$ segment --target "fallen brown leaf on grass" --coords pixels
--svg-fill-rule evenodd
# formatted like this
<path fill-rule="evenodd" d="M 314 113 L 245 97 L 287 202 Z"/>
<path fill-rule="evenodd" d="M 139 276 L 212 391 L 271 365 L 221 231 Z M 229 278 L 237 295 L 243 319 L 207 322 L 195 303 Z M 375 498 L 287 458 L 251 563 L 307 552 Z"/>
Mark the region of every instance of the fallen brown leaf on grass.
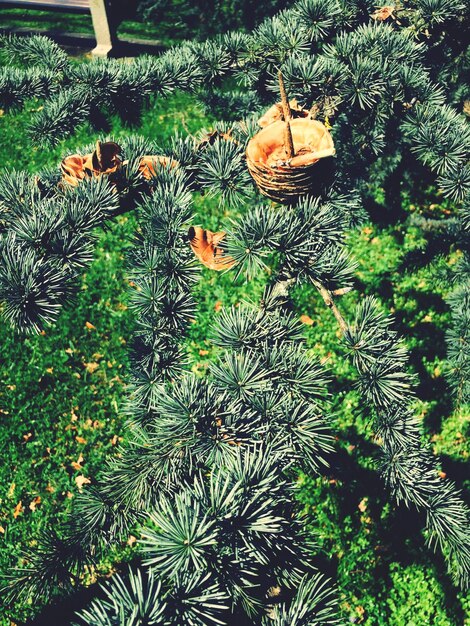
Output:
<path fill-rule="evenodd" d="M 360 502 L 358 506 L 358 508 L 361 512 L 365 512 L 367 508 L 367 498 L 363 498 Z"/>
<path fill-rule="evenodd" d="M 120 169 L 122 161 L 119 156 L 121 150 L 118 144 L 111 142 L 103 142 L 97 141 L 95 150 L 92 153 L 85 155 L 76 154 L 65 157 L 61 163 L 61 171 L 63 180 L 70 185 L 74 187 L 83 179 L 115 174 Z"/>
<path fill-rule="evenodd" d="M 82 475 L 79 475 L 75 477 L 75 481 L 77 485 L 80 492 L 82 491 L 84 485 L 87 484 L 91 483 L 90 479 Z"/>
<path fill-rule="evenodd" d="M 84 366 L 87 372 L 92 373 L 94 373 L 99 367 L 99 363 L 94 362 L 90 362 L 88 363 L 84 363 Z"/>
<path fill-rule="evenodd" d="M 40 496 L 36 496 L 30 503 L 29 505 L 29 509 L 32 511 L 35 511 L 37 507 L 41 502 L 41 498 Z"/>
<path fill-rule="evenodd" d="M 71 467 L 76 470 L 79 471 L 82 469 L 83 469 L 82 463 L 84 460 L 84 458 L 81 454 L 76 462 L 75 461 L 71 463 Z"/>
<path fill-rule="evenodd" d="M 22 501 L 19 501 L 16 506 L 13 513 L 13 517 L 16 519 L 19 515 L 23 513 L 24 509 L 24 508 L 22 505 Z"/>
<path fill-rule="evenodd" d="M 393 5 L 389 5 L 381 7 L 378 10 L 371 14 L 371 18 L 378 21 L 384 21 L 388 19 L 389 17 L 393 16 L 393 11 L 395 10 L 395 6 Z"/>
<path fill-rule="evenodd" d="M 140 158 L 139 171 L 145 179 L 149 180 L 156 176 L 162 168 L 171 169 L 178 168 L 179 162 L 163 155 L 145 155 Z"/>
<path fill-rule="evenodd" d="M 236 261 L 231 257 L 224 254 L 224 250 L 220 245 L 227 233 L 219 232 L 215 233 L 197 226 L 195 227 L 191 226 L 188 231 L 188 236 L 191 248 L 194 253 L 201 263 L 210 269 L 218 271 L 229 269 L 235 265 Z"/>
<path fill-rule="evenodd" d="M 300 321 L 304 324 L 308 325 L 312 325 L 314 324 L 314 320 L 307 315 L 305 314 L 300 316 Z"/>

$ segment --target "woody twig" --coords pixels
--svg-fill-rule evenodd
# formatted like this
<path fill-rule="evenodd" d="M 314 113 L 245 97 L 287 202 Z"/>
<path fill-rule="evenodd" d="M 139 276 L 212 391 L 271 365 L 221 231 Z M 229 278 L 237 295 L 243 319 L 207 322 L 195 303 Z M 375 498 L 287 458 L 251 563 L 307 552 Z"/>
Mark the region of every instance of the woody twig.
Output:
<path fill-rule="evenodd" d="M 278 75 L 281 99 L 282 106 L 285 123 L 285 143 L 287 155 L 289 159 L 293 157 L 295 153 L 290 123 L 292 116 L 287 95 L 283 78 L 281 71 L 279 69 Z"/>

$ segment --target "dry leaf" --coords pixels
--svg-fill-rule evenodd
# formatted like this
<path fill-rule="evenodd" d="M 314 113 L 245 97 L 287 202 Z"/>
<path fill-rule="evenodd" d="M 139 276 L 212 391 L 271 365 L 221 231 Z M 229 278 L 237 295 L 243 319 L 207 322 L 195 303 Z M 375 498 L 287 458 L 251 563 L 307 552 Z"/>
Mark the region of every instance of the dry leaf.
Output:
<path fill-rule="evenodd" d="M 222 303 L 220 301 L 216 301 L 216 303 L 214 305 L 214 310 L 217 312 L 221 310 L 222 308 Z"/>
<path fill-rule="evenodd" d="M 137 540 L 136 536 L 130 535 L 127 541 L 127 545 L 131 546 L 135 544 Z"/>
<path fill-rule="evenodd" d="M 48 493 L 54 493 L 55 491 L 55 487 L 51 486 L 53 485 L 48 484 L 45 489 Z"/>
<path fill-rule="evenodd" d="M 179 162 L 166 156 L 160 155 L 145 155 L 141 157 L 139 165 L 139 172 L 148 180 L 149 180 L 156 176 L 162 168 L 173 169 L 179 167 Z"/>
<path fill-rule="evenodd" d="M 202 356 L 207 356 L 209 354 L 209 350 L 200 349 L 199 351 L 199 355 Z"/>
<path fill-rule="evenodd" d="M 215 130 L 211 132 L 206 133 L 204 137 L 200 140 L 197 146 L 197 150 L 200 151 L 206 150 L 207 146 L 211 146 L 215 144 L 217 140 L 229 141 L 238 145 L 240 143 L 232 136 L 232 131 L 231 129 L 226 132 Z"/>
<path fill-rule="evenodd" d="M 41 502 L 41 498 L 40 496 L 36 496 L 31 502 L 30 501 L 29 508 L 31 511 L 35 511 L 37 507 Z"/>
<path fill-rule="evenodd" d="M 312 325 L 314 324 L 314 320 L 307 315 L 305 314 L 300 316 L 300 321 L 304 324 L 308 325 Z"/>
<path fill-rule="evenodd" d="M 77 485 L 80 492 L 82 491 L 83 485 L 91 483 L 91 480 L 88 478 L 82 475 L 79 475 L 75 477 L 75 481 Z"/>
<path fill-rule="evenodd" d="M 361 512 L 365 512 L 367 508 L 367 503 L 368 499 L 367 498 L 363 498 L 360 502 L 358 506 L 358 508 Z"/>
<path fill-rule="evenodd" d="M 15 508 L 13 513 L 13 517 L 16 519 L 19 515 L 23 513 L 24 509 L 24 508 L 22 505 L 22 501 L 19 501 Z"/>
<path fill-rule="evenodd" d="M 23 440 L 26 442 L 33 436 L 31 432 L 26 433 L 28 434 L 23 435 Z"/>
<path fill-rule="evenodd" d="M 61 164 L 62 179 L 72 186 L 77 186 L 82 179 L 89 178 L 98 177 L 102 175 L 108 175 L 116 173 L 121 168 L 122 162 L 119 156 L 121 149 L 118 144 L 111 142 L 103 142 L 97 141 L 95 151 L 86 155 L 81 155 L 75 154 L 64 158 Z"/>
<path fill-rule="evenodd" d="M 80 455 L 77 461 L 71 463 L 71 467 L 76 470 L 79 471 L 83 469 L 82 462 L 84 461 L 84 457 L 81 455 Z"/>
<path fill-rule="evenodd" d="M 386 20 L 393 15 L 393 11 L 395 10 L 395 6 L 393 5 L 389 5 L 381 7 L 379 9 L 372 14 L 371 13 L 371 18 L 378 21 L 384 21 Z"/>
<path fill-rule="evenodd" d="M 229 269 L 235 265 L 236 261 L 231 257 L 224 255 L 224 251 L 220 246 L 220 244 L 227 234 L 223 232 L 212 233 L 214 232 L 198 227 L 190 227 L 188 231 L 188 236 L 191 248 L 198 259 L 208 268 L 219 271 Z"/>
<path fill-rule="evenodd" d="M 7 497 L 10 498 L 12 498 L 15 490 L 16 484 L 13 482 L 10 487 L 7 493 Z"/>
<path fill-rule="evenodd" d="M 86 444 L 87 442 L 87 440 L 81 436 L 77 435 L 75 438 L 78 443 L 82 444 Z"/>
<path fill-rule="evenodd" d="M 99 171 L 101 173 L 106 173 L 112 170 L 114 171 L 120 163 L 119 155 L 121 151 L 120 146 L 114 142 L 103 142 L 97 141 L 95 150 L 92 154 L 91 161 L 92 159 L 92 165 L 95 171 Z"/>
<path fill-rule="evenodd" d="M 5 534 L 5 532 L 6 532 L 4 527 L 2 526 L 0 526 L 0 534 Z"/>
<path fill-rule="evenodd" d="M 89 330 L 96 330 L 96 327 L 91 323 L 87 321 L 85 324 L 86 328 Z"/>
<path fill-rule="evenodd" d="M 88 373 L 94 373 L 99 367 L 99 363 L 94 362 L 90 362 L 88 363 L 84 363 L 84 366 Z"/>
<path fill-rule="evenodd" d="M 277 597 L 281 595 L 281 587 L 279 586 L 272 586 L 267 590 L 267 594 L 266 594 L 268 598 L 273 598 Z"/>

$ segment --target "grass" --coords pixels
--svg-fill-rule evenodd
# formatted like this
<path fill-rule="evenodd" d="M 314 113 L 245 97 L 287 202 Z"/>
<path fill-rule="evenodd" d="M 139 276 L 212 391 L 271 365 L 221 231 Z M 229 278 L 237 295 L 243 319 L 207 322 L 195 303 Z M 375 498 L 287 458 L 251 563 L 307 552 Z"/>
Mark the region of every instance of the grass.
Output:
<path fill-rule="evenodd" d="M 0 26 L 5 29 L 22 29 L 63 32 L 94 36 L 94 32 L 90 13 L 75 13 L 30 9 L 26 10 L 17 8 L 16 9 L 0 7 Z M 118 36 L 123 39 L 138 39 L 155 41 L 167 45 L 172 45 L 183 38 L 174 24 L 164 22 L 159 24 L 147 23 L 137 20 L 126 19 L 121 22 L 117 29 Z"/>
<path fill-rule="evenodd" d="M 95 261 L 83 277 L 79 294 L 73 304 L 64 309 L 57 324 L 42 335 L 23 338 L 3 323 L 0 330 L 0 457 L 9 461 L 0 467 L 0 572 L 5 573 L 17 563 L 22 549 L 33 545 L 39 530 L 47 524 L 59 522 L 66 516 L 84 479 L 92 480 L 125 435 L 124 418 L 120 411 L 125 393 L 125 373 L 127 369 L 127 344 L 132 332 L 132 317 L 127 307 L 127 280 L 125 274 L 125 252 L 130 243 L 136 224 L 132 216 L 122 216 L 105 232 L 97 232 Z M 0 117 L 0 153 L 3 167 L 36 171 L 42 167 L 57 165 L 63 153 L 71 153 L 77 145 L 88 144 L 99 136 L 89 128 L 83 128 L 78 135 L 53 150 L 41 150 L 30 143 L 25 133 L 34 103 L 26 111 Z M 148 136 L 163 140 L 177 132 L 195 132 L 210 121 L 190 99 L 183 95 L 157 104 L 143 119 L 143 132 Z M 26 607 L 7 608 L 0 607 L 0 625 L 10 625 L 10 619 L 22 620 L 36 611 Z M 112 119 L 111 134 L 117 139 L 129 131 L 116 119 Z"/>
<path fill-rule="evenodd" d="M 66 516 L 84 479 L 92 480 L 126 434 L 121 408 L 126 394 L 127 342 L 132 333 L 133 321 L 127 306 L 125 253 L 136 224 L 132 215 L 117 219 L 108 231 L 97 233 L 96 259 L 83 277 L 80 292 L 73 305 L 63 311 L 57 324 L 43 335 L 23 339 L 3 324 L 0 328 L 0 456 L 9 461 L 0 466 L 0 569 L 4 572 L 16 564 L 22 548 L 33 545 L 39 529 Z M 334 377 L 331 400 L 334 428 L 338 436 L 337 453 L 327 474 L 320 477 L 299 475 L 298 498 L 305 508 L 308 526 L 321 548 L 319 564 L 338 580 L 345 621 L 370 626 L 460 626 L 468 615 L 469 601 L 450 584 L 441 555 L 434 555 L 424 546 L 423 519 L 416 513 L 392 506 L 374 469 L 375 452 L 369 415 L 362 409 L 354 384 L 354 372 L 339 347 L 335 320 L 314 291 L 304 287 L 294 293 L 294 306 L 298 315 L 308 315 L 313 323 L 304 326 L 310 352 L 323 360 Z M 358 262 L 357 278 L 359 290 L 341 298 L 340 305 L 349 318 L 361 294 L 376 294 L 385 310 L 393 310 L 411 353 L 411 366 L 421 379 L 416 406 L 426 438 L 441 457 L 443 470 L 460 484 L 470 449 L 465 438 L 468 422 L 464 409 L 454 411 L 443 375 L 445 354 L 443 333 L 449 323 L 449 313 L 442 299 L 447 287 L 436 280 L 437 268 L 449 260 L 441 259 L 410 272 L 403 267 L 407 254 L 423 245 L 418 230 L 400 225 L 384 227 L 370 223 L 349 235 L 350 250 Z M 205 272 L 195 291 L 199 306 L 196 320 L 190 329 L 187 345 L 194 371 L 204 372 L 213 354 L 207 332 L 221 307 L 259 298 L 263 280 L 233 283 L 230 275 Z M 32 173 L 43 166 L 57 164 L 63 152 L 74 152 L 74 146 L 92 142 L 98 135 L 88 127 L 53 151 L 39 150 L 29 142 L 25 130 L 34 104 L 22 113 L 0 117 L 0 161 L 3 167 L 28 168 Z M 162 141 L 176 131 L 193 133 L 212 122 L 188 96 L 177 95 L 166 101 L 157 101 L 143 117 L 139 133 Z M 223 227 L 226 210 L 213 200 L 195 197 L 196 222 L 214 229 Z M 17 606 L 3 609 L 0 626 L 20 621 L 38 611 L 40 607 Z M 117 139 L 129 130 L 113 118 L 111 133 Z M 115 558 L 124 557 L 121 551 L 102 566 L 103 572 Z"/>

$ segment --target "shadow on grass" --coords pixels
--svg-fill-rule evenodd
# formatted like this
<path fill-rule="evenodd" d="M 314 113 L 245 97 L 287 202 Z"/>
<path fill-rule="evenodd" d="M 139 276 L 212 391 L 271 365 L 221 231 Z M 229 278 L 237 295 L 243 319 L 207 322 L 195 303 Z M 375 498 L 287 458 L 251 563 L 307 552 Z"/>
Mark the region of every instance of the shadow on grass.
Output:
<path fill-rule="evenodd" d="M 93 599 L 104 596 L 100 591 L 100 585 L 96 583 L 86 588 L 82 588 L 69 596 L 58 599 L 49 605 L 38 615 L 33 619 L 18 624 L 18 626 L 70 626 L 79 622 L 76 613 L 86 608 Z"/>
<path fill-rule="evenodd" d="M 424 566 L 432 569 L 443 590 L 445 609 L 454 624 L 464 623 L 465 614 L 458 598 L 458 590 L 452 582 L 443 556 L 440 551 L 434 552 L 426 544 L 423 532 L 426 523 L 425 514 L 414 509 L 408 509 L 405 505 L 393 506 L 384 516 L 384 508 L 393 502 L 381 478 L 376 471 L 362 467 L 357 459 L 377 457 L 377 447 L 364 441 L 354 428 L 348 428 L 344 434 L 345 440 L 355 447 L 352 453 L 345 448 L 339 449 L 332 459 L 332 466 L 326 477 L 335 483 L 334 492 L 335 518 L 352 520 L 352 527 L 341 529 L 341 544 L 346 554 L 350 549 L 361 550 L 362 554 L 356 555 L 353 562 L 359 565 L 352 571 L 343 572 L 343 591 L 349 596 L 364 595 L 364 588 L 370 598 L 380 598 L 394 587 L 390 566 L 397 562 L 403 568 L 414 565 Z M 340 563 L 347 555 L 340 556 L 332 554 L 327 557 L 319 555 L 312 558 L 316 566 L 334 579 L 338 578 Z M 448 459 L 443 460 L 450 479 L 458 481 L 464 477 L 464 463 L 456 463 Z M 361 515 L 358 510 L 366 498 L 367 504 Z M 358 536 L 367 537 L 367 544 L 360 544 Z M 367 517 L 366 525 L 361 517 Z"/>

